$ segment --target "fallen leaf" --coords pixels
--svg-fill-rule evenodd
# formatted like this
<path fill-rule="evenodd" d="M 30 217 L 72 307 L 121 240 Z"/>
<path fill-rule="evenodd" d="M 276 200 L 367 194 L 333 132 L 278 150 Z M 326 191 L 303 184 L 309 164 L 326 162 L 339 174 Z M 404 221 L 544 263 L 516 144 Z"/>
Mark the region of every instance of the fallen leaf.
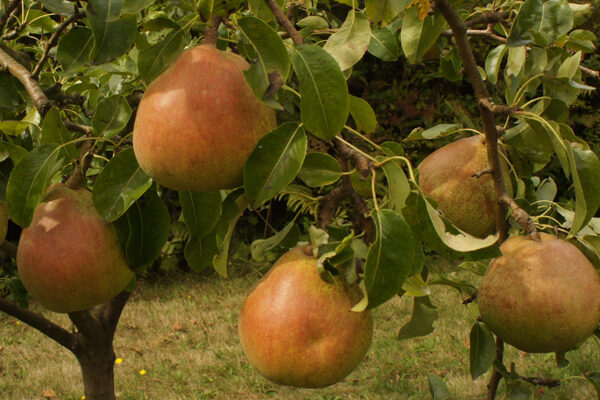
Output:
<path fill-rule="evenodd" d="M 56 392 L 52 389 L 47 389 L 42 392 L 42 396 L 46 398 L 46 399 L 55 398 L 56 398 Z"/>

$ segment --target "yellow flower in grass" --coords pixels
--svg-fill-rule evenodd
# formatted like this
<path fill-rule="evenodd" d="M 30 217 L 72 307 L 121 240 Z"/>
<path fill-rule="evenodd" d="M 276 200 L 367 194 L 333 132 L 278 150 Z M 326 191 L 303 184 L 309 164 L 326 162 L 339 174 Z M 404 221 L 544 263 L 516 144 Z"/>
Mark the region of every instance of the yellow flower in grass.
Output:
<path fill-rule="evenodd" d="M 146 374 L 146 370 L 143 369 L 139 371 L 139 374 L 143 376 L 144 375 Z"/>
<path fill-rule="evenodd" d="M 118 358 L 115 360 L 115 364 L 121 364 L 123 362 L 122 358 Z"/>

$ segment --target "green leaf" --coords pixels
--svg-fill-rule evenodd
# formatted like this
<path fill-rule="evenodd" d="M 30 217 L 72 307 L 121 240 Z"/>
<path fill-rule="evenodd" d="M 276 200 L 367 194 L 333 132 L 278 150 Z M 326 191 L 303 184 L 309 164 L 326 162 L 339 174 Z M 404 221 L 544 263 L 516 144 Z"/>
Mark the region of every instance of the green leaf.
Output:
<path fill-rule="evenodd" d="M 153 3 L 153 0 L 128 0 L 123 2 L 121 11 L 121 15 L 131 14 L 135 14 L 141 11 L 146 7 Z"/>
<path fill-rule="evenodd" d="M 247 198 L 253 209 L 271 198 L 278 193 L 294 179 L 300 170 L 306 153 L 307 139 L 303 128 L 296 123 L 285 123 L 261 138 L 245 164 L 244 171 L 244 185 Z"/>
<path fill-rule="evenodd" d="M 269 86 L 268 74 L 275 71 L 280 75 L 283 81 L 287 80 L 290 70 L 290 58 L 282 39 L 274 29 L 261 20 L 255 17 L 248 16 L 239 19 L 238 24 L 243 35 L 253 49 L 256 56 L 256 62 L 254 62 L 249 70 L 244 71 L 244 75 L 252 88 L 257 98 L 262 100 Z"/>
<path fill-rule="evenodd" d="M 42 133 L 41 144 L 48 144 L 55 143 L 63 146 L 59 153 L 61 157 L 65 156 L 72 160 L 78 159 L 79 155 L 74 143 L 66 145 L 64 144 L 72 140 L 71 134 L 64 125 L 60 112 L 56 108 L 52 108 L 45 116 L 42 125 Z"/>
<path fill-rule="evenodd" d="M 141 169 L 138 164 L 134 154 L 133 149 L 127 149 L 116 154 L 104 168 L 98 177 L 94 186 L 92 194 L 93 204 L 103 218 L 108 222 L 112 222 L 124 214 L 127 210 L 138 198 L 142 196 L 151 185 L 151 179 Z"/>
<path fill-rule="evenodd" d="M 264 255 L 267 252 L 281 243 L 296 224 L 294 220 L 293 222 L 288 223 L 285 227 L 274 235 L 266 239 L 258 239 L 251 243 L 250 248 L 251 253 L 254 260 L 260 260 Z"/>
<path fill-rule="evenodd" d="M 234 214 L 231 218 L 224 222 L 227 229 L 222 242 L 219 247 L 218 254 L 215 255 L 213 259 L 213 266 L 216 272 L 221 276 L 225 278 L 227 277 L 228 256 L 231 239 L 237 222 L 242 215 L 249 204 L 246 196 L 242 195 L 233 200 L 231 196 L 237 196 L 237 192 L 233 192 L 225 201 L 226 202 L 234 203 L 235 207 Z"/>
<path fill-rule="evenodd" d="M 296 25 L 302 28 L 308 28 L 316 30 L 317 29 L 329 29 L 329 24 L 327 20 L 323 18 L 318 16 L 312 15 L 313 16 L 308 16 L 298 21 Z"/>
<path fill-rule="evenodd" d="M 66 0 L 40 0 L 44 7 L 45 8 L 57 14 L 65 16 L 71 16 L 74 11 L 74 3 Z"/>
<path fill-rule="evenodd" d="M 433 400 L 446 400 L 451 398 L 450 392 L 444 380 L 436 375 L 429 373 L 427 373 L 429 385 L 429 389 L 432 396 Z"/>
<path fill-rule="evenodd" d="M 501 44 L 489 52 L 485 62 L 485 68 L 486 74 L 491 83 L 496 84 L 503 59 L 508 49 L 505 44 Z"/>
<path fill-rule="evenodd" d="M 129 232 L 126 245 L 125 256 L 128 263 L 131 268 L 138 271 L 142 268 L 147 266 L 157 259 L 163 246 L 166 242 L 170 233 L 170 216 L 165 204 L 154 191 L 147 191 L 128 209 L 124 216 L 127 220 L 129 228 Z"/>
<path fill-rule="evenodd" d="M 129 16 L 121 17 L 121 11 L 124 0 L 89 0 L 86 10 L 86 14 L 94 35 L 94 46 L 91 53 L 91 58 L 95 64 L 103 64 L 111 61 L 127 52 L 130 48 L 133 42 L 137 27 L 136 16 Z"/>
<path fill-rule="evenodd" d="M 353 7 L 348 13 L 344 22 L 338 31 L 329 37 L 324 46 L 323 49 L 330 53 L 338 63 L 342 71 L 349 69 L 361 59 L 369 46 L 371 39 L 371 32 L 369 20 L 361 13 L 357 13 Z"/>
<path fill-rule="evenodd" d="M 575 54 L 571 56 L 566 58 L 566 59 L 560 66 L 557 73 L 557 78 L 566 78 L 570 79 L 574 77 L 574 75 L 578 72 L 581 60 L 582 55 L 581 50 Z"/>
<path fill-rule="evenodd" d="M 389 190 L 390 203 L 390 207 L 395 210 L 400 212 L 404 207 L 411 190 L 410 184 L 399 162 L 395 161 L 388 161 L 382 165 L 386 177 Z M 378 161 L 382 161 L 386 158 L 378 157 Z"/>
<path fill-rule="evenodd" d="M 24 148 L 5 141 L 0 141 L 0 152 L 7 153 L 10 158 L 15 165 L 28 153 Z"/>
<path fill-rule="evenodd" d="M 526 60 L 526 51 L 525 46 L 520 46 L 518 47 L 510 47 L 508 52 L 508 56 L 506 69 L 506 73 L 511 76 L 517 77 L 522 70 Z"/>
<path fill-rule="evenodd" d="M 55 144 L 48 144 L 34 149 L 30 152 L 23 156 L 15 166 L 9 177 L 6 195 L 9 215 L 11 220 L 23 228 L 30 226 L 33 215 L 35 209 L 43 197 L 47 187 L 52 177 L 61 169 L 64 164 L 64 160 L 59 157 L 59 147 Z"/>
<path fill-rule="evenodd" d="M 451 82 L 456 82 L 462 80 L 463 72 L 463 67 L 462 60 L 459 53 L 457 48 L 454 48 L 452 51 L 442 54 L 440 58 L 440 70 L 443 74 L 444 78 Z"/>
<path fill-rule="evenodd" d="M 176 28 L 167 34 L 164 39 L 149 47 L 140 50 L 138 57 L 138 70 L 140 75 L 145 82 L 150 82 L 162 73 L 176 57 L 180 54 L 184 47 L 185 43 L 185 35 L 179 26 L 173 21 L 176 26 Z"/>
<path fill-rule="evenodd" d="M 426 140 L 436 139 L 455 132 L 463 127 L 461 124 L 440 124 L 426 130 L 424 130 L 421 128 L 414 129 L 405 140 L 407 141 L 411 140 L 415 140 L 428 139 Z"/>
<path fill-rule="evenodd" d="M 585 149 L 578 143 L 570 143 L 565 141 L 568 150 L 573 182 L 575 189 L 576 200 L 575 209 L 575 217 L 570 231 L 570 235 L 574 235 L 586 225 L 595 214 L 600 206 L 600 161 L 595 153 L 591 150 Z"/>
<path fill-rule="evenodd" d="M 329 140 L 336 136 L 342 129 L 347 119 L 349 112 L 349 98 L 348 89 L 345 78 L 336 61 L 332 56 L 320 47 L 315 45 L 302 45 L 295 48 L 292 54 L 292 66 L 300 82 L 301 104 L 301 119 L 307 130 L 322 139 Z"/>
<path fill-rule="evenodd" d="M 32 124 L 26 121 L 10 120 L 4 120 L 0 122 L 0 132 L 10 136 L 19 136 L 26 129 Z"/>
<path fill-rule="evenodd" d="M 382 24 L 386 25 L 396 18 L 411 2 L 411 0 L 365 0 L 365 7 L 368 18 L 375 24 Z"/>
<path fill-rule="evenodd" d="M 414 300 L 412 315 L 410 320 L 399 331 L 397 339 L 402 340 L 416 337 L 425 336 L 433 332 L 434 328 L 433 324 L 438 317 L 437 307 L 433 304 L 428 296 L 424 296 L 422 297 L 415 297 Z"/>
<path fill-rule="evenodd" d="M 182 209 L 184 220 L 192 237 L 201 238 L 205 236 L 214 229 L 221 216 L 222 210 L 222 200 L 220 191 L 205 192 L 185 191 L 179 191 L 179 197 Z"/>
<path fill-rule="evenodd" d="M 390 30 L 386 28 L 379 29 L 371 31 L 371 40 L 367 49 L 368 52 L 374 56 L 384 61 L 395 61 L 399 58 L 400 52 L 400 47 L 396 35 Z"/>
<path fill-rule="evenodd" d="M 341 168 L 337 160 L 328 154 L 319 152 L 307 153 L 302 166 L 302 167 L 298 174 L 299 178 L 309 187 L 319 187 L 334 183 L 341 177 Z"/>
<path fill-rule="evenodd" d="M 556 39 L 570 31 L 573 26 L 573 12 L 569 5 L 567 0 L 550 0 L 543 3 L 542 0 L 526 0 L 520 8 L 519 13 L 508 38 L 507 46 L 518 46 L 527 44 L 533 41 L 540 46 L 545 47 L 553 44 Z"/>
<path fill-rule="evenodd" d="M 190 237 L 184 248 L 184 256 L 190 267 L 198 272 L 213 264 L 213 257 L 218 254 L 219 250 L 216 238 L 216 229 L 211 232 L 202 238 Z"/>
<path fill-rule="evenodd" d="M 364 279 L 369 301 L 369 308 L 374 308 L 388 300 L 398 293 L 412 269 L 415 248 L 413 235 L 409 225 L 404 220 L 401 214 L 395 211 L 385 209 L 378 212 L 372 212 L 378 236 L 368 252 L 364 267 Z"/>
<path fill-rule="evenodd" d="M 600 400 L 600 372 L 590 372 L 590 373 L 586 375 L 587 380 L 593 385 L 596 391 L 597 396 L 598 400 Z"/>
<path fill-rule="evenodd" d="M 432 15 L 428 15 L 424 20 L 420 20 L 418 14 L 418 7 L 413 7 L 406 11 L 400 37 L 402 48 L 405 55 L 409 62 L 416 63 L 421 61 L 425 53 L 434 45 L 444 28 L 446 24 L 445 20 L 439 12 Z"/>
<path fill-rule="evenodd" d="M 62 65 L 62 69 L 67 72 L 74 71 L 90 64 L 90 56 L 94 43 L 94 39 L 92 30 L 82 27 L 75 27 L 62 36 L 59 41 L 56 55 L 57 59 Z"/>
<path fill-rule="evenodd" d="M 496 354 L 496 347 L 493 334 L 482 324 L 477 321 L 473 326 L 470 333 L 470 370 L 473 380 L 484 374 L 492 365 Z"/>
<path fill-rule="evenodd" d="M 118 95 L 114 95 L 103 99 L 98 103 L 92 120 L 92 125 L 94 133 L 97 136 L 112 137 L 120 133 L 126 126 L 131 116 L 132 111 L 124 96 Z"/>
<path fill-rule="evenodd" d="M 350 95 L 349 100 L 349 111 L 353 118 L 356 123 L 358 130 L 368 133 L 374 132 L 377 126 L 377 121 L 375 113 L 373 109 L 368 102 L 361 98 L 354 96 Z"/>

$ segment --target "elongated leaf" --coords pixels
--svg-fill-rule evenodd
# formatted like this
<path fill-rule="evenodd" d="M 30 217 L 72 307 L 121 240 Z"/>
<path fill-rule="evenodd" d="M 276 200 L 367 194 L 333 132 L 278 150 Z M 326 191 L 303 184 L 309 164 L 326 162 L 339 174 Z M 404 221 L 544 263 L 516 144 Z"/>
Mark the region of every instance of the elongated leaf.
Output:
<path fill-rule="evenodd" d="M 192 237 L 201 239 L 213 230 L 220 218 L 222 209 L 222 199 L 219 191 L 206 192 L 184 191 L 179 191 L 179 197 L 182 209 L 184 220 Z"/>
<path fill-rule="evenodd" d="M 419 128 L 414 129 L 405 140 L 407 141 L 412 140 L 417 140 L 428 139 L 426 140 L 436 139 L 452 133 L 463 127 L 461 124 L 440 124 L 426 130 Z"/>
<path fill-rule="evenodd" d="M 264 255 L 267 252 L 271 249 L 280 244 L 287 235 L 292 229 L 295 225 L 295 221 L 291 221 L 293 222 L 288 223 L 285 227 L 274 235 L 266 239 L 259 239 L 254 241 L 250 246 L 251 253 L 254 260 L 260 260 Z"/>
<path fill-rule="evenodd" d="M 398 162 L 394 161 L 389 161 L 382 166 L 386 176 L 390 195 L 391 208 L 400 212 L 404 207 L 411 190 L 410 184 L 402 168 Z M 377 159 L 381 162 L 384 158 L 382 157 Z"/>
<path fill-rule="evenodd" d="M 429 385 L 429 389 L 432 396 L 433 400 L 447 400 L 451 398 L 450 392 L 444 380 L 436 375 L 429 373 L 427 373 Z"/>
<path fill-rule="evenodd" d="M 364 267 L 364 280 L 369 299 L 369 308 L 374 308 L 388 300 L 398 293 L 412 269 L 414 253 L 414 238 L 410 227 L 404 220 L 401 214 L 395 211 L 385 209 L 380 212 L 374 212 L 373 217 L 377 231 L 377 238 L 370 248 Z"/>
<path fill-rule="evenodd" d="M 358 129 L 364 132 L 369 133 L 374 132 L 377 126 L 377 121 L 375 113 L 373 109 L 368 102 L 361 98 L 354 96 L 350 96 L 349 109 L 352 116 L 356 123 Z"/>
<path fill-rule="evenodd" d="M 135 16 L 129 16 L 121 17 L 121 10 L 125 0 L 90 0 L 86 9 L 86 13 L 92 29 L 94 38 L 94 46 L 91 53 L 91 58 L 95 64 L 102 64 L 111 61 L 127 52 L 131 46 L 136 32 L 137 25 Z"/>
<path fill-rule="evenodd" d="M 499 72 L 501 67 L 502 61 L 508 49 L 506 45 L 502 44 L 491 50 L 486 59 L 485 64 L 485 68 L 486 74 L 491 83 L 496 84 L 498 79 Z"/>
<path fill-rule="evenodd" d="M 59 41 L 56 56 L 58 60 L 62 65 L 63 70 L 68 72 L 76 70 L 85 66 L 91 63 L 90 56 L 94 43 L 94 39 L 92 31 L 90 29 L 82 27 L 75 27 L 67 32 Z"/>
<path fill-rule="evenodd" d="M 72 15 L 74 11 L 74 7 L 73 3 L 66 0 L 41 0 L 41 2 L 45 8 L 51 11 L 60 15 L 68 16 Z"/>
<path fill-rule="evenodd" d="M 103 218 L 108 222 L 112 222 L 124 214 L 127 210 L 138 198 L 142 196 L 151 185 L 151 179 L 141 169 L 138 164 L 134 154 L 133 149 L 127 149 L 116 154 L 104 168 L 98 177 L 92 193 L 93 204 Z"/>
<path fill-rule="evenodd" d="M 597 397 L 598 400 L 600 400 L 600 372 L 592 372 L 586 375 L 588 380 L 594 387 L 596 391 Z"/>
<path fill-rule="evenodd" d="M 409 62 L 414 63 L 421 61 L 424 55 L 435 43 L 445 26 L 445 19 L 438 13 L 428 16 L 423 20 L 419 19 L 418 11 L 418 7 L 413 7 L 405 12 L 405 16 L 400 36 L 402 49 Z"/>
<path fill-rule="evenodd" d="M 287 80 L 290 70 L 290 58 L 282 39 L 273 28 L 261 20 L 250 16 L 241 18 L 238 21 L 242 33 L 248 41 L 256 54 L 256 62 L 252 64 L 251 68 L 244 72 L 246 79 L 259 99 L 263 98 L 269 86 L 268 74 L 275 71 L 280 75 L 283 81 Z"/>
<path fill-rule="evenodd" d="M 522 5 L 507 41 L 508 46 L 518 46 L 529 43 L 532 41 L 541 46 L 550 46 L 556 39 L 570 31 L 573 26 L 573 11 L 570 7 L 567 0 L 551 0 L 544 2 L 541 0 L 526 0 Z"/>
<path fill-rule="evenodd" d="M 492 365 L 495 357 L 496 350 L 495 341 L 493 335 L 483 324 L 476 322 L 473 326 L 470 333 L 470 369 L 471 375 L 474 380 L 485 373 Z"/>
<path fill-rule="evenodd" d="M 291 58 L 293 68 L 300 82 L 301 104 L 301 120 L 308 130 L 316 136 L 322 139 L 329 140 L 336 136 L 342 129 L 347 119 L 349 112 L 349 98 L 348 89 L 345 78 L 336 61 L 332 56 L 320 47 L 315 45 L 303 45 L 295 48 Z"/>
<path fill-rule="evenodd" d="M 433 324 L 438 317 L 437 307 L 433 304 L 428 296 L 424 296 L 422 297 L 415 297 L 414 300 L 412 315 L 410 320 L 399 331 L 397 339 L 402 340 L 416 337 L 425 336 L 433 332 L 434 328 Z"/>
<path fill-rule="evenodd" d="M 124 96 L 114 95 L 101 100 L 98 104 L 92 120 L 92 125 L 95 136 L 113 137 L 122 131 L 129 121 L 132 111 Z"/>
<path fill-rule="evenodd" d="M 303 128 L 296 123 L 286 123 L 262 137 L 249 157 L 244 168 L 244 184 L 246 195 L 253 209 L 268 200 L 278 193 L 294 179 L 300 170 L 306 153 L 307 139 Z"/>
<path fill-rule="evenodd" d="M 150 82 L 158 76 L 175 58 L 183 50 L 185 43 L 185 34 L 177 24 L 173 22 L 176 25 L 173 30 L 166 35 L 164 39 L 155 44 L 140 51 L 138 58 L 138 70 L 140 75 L 145 82 Z"/>
<path fill-rule="evenodd" d="M 35 209 L 41 200 L 53 175 L 60 170 L 64 164 L 64 160 L 59 157 L 59 147 L 55 144 L 48 144 L 34 149 L 30 152 L 24 155 L 15 166 L 11 173 L 8 181 L 6 194 L 9 216 L 11 220 L 23 228 L 30 226 L 33 215 Z"/>
<path fill-rule="evenodd" d="M 575 209 L 575 215 L 571 229 L 570 235 L 574 235 L 586 225 L 595 214 L 600 206 L 600 161 L 595 153 L 591 150 L 582 148 L 582 146 L 576 143 L 564 143 L 568 146 L 572 175 L 573 183 L 575 187 L 576 200 Z"/>
<path fill-rule="evenodd" d="M 170 231 L 170 216 L 168 210 L 163 202 L 154 191 L 148 191 L 130 207 L 124 216 L 127 220 L 129 229 L 128 238 L 126 245 L 125 257 L 130 267 L 137 271 L 155 261 L 158 257 L 163 246 L 167 241 Z"/>
<path fill-rule="evenodd" d="M 218 252 L 213 259 L 213 266 L 216 272 L 221 276 L 225 278 L 227 277 L 228 256 L 231 239 L 237 223 L 240 218 L 249 204 L 246 196 L 242 195 L 233 201 L 236 209 L 233 216 L 226 221 L 226 232 L 222 242 L 219 247 Z"/>
<path fill-rule="evenodd" d="M 349 69 L 361 59 L 369 46 L 371 39 L 371 32 L 369 20 L 361 13 L 357 13 L 353 7 L 348 13 L 344 22 L 338 31 L 329 37 L 323 48 L 325 50 L 331 54 L 338 63 L 342 71 Z"/>
<path fill-rule="evenodd" d="M 319 187 L 334 183 L 341 177 L 341 167 L 336 159 L 326 153 L 314 152 L 306 155 L 301 169 L 298 174 L 301 180 L 309 187 Z"/>
<path fill-rule="evenodd" d="M 374 56 L 379 58 L 384 61 L 396 61 L 400 54 L 400 47 L 396 35 L 390 30 L 386 28 L 375 30 L 371 31 L 371 39 L 367 51 Z"/>
<path fill-rule="evenodd" d="M 64 145 L 60 151 L 60 157 L 65 156 L 72 160 L 78 159 L 79 155 L 74 143 L 66 145 L 64 144 L 72 140 L 72 138 L 70 133 L 65 126 L 60 115 L 60 113 L 56 108 L 52 108 L 45 116 L 42 125 L 42 137 L 41 144 L 48 144 L 55 143 L 59 145 Z"/>
<path fill-rule="evenodd" d="M 365 6 L 367 15 L 374 24 L 388 24 L 398 16 L 411 2 L 411 0 L 365 0 Z"/>

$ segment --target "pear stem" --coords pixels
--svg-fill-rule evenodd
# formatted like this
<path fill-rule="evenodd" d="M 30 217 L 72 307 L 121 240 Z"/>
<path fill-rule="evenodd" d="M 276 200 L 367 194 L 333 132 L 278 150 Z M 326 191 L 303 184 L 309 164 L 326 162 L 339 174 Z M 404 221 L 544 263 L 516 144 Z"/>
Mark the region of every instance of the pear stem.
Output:
<path fill-rule="evenodd" d="M 223 20 L 222 16 L 212 14 L 210 19 L 205 29 L 204 33 L 204 37 L 202 41 L 202 44 L 208 45 L 216 48 L 218 37 L 218 32 L 220 25 Z"/>

